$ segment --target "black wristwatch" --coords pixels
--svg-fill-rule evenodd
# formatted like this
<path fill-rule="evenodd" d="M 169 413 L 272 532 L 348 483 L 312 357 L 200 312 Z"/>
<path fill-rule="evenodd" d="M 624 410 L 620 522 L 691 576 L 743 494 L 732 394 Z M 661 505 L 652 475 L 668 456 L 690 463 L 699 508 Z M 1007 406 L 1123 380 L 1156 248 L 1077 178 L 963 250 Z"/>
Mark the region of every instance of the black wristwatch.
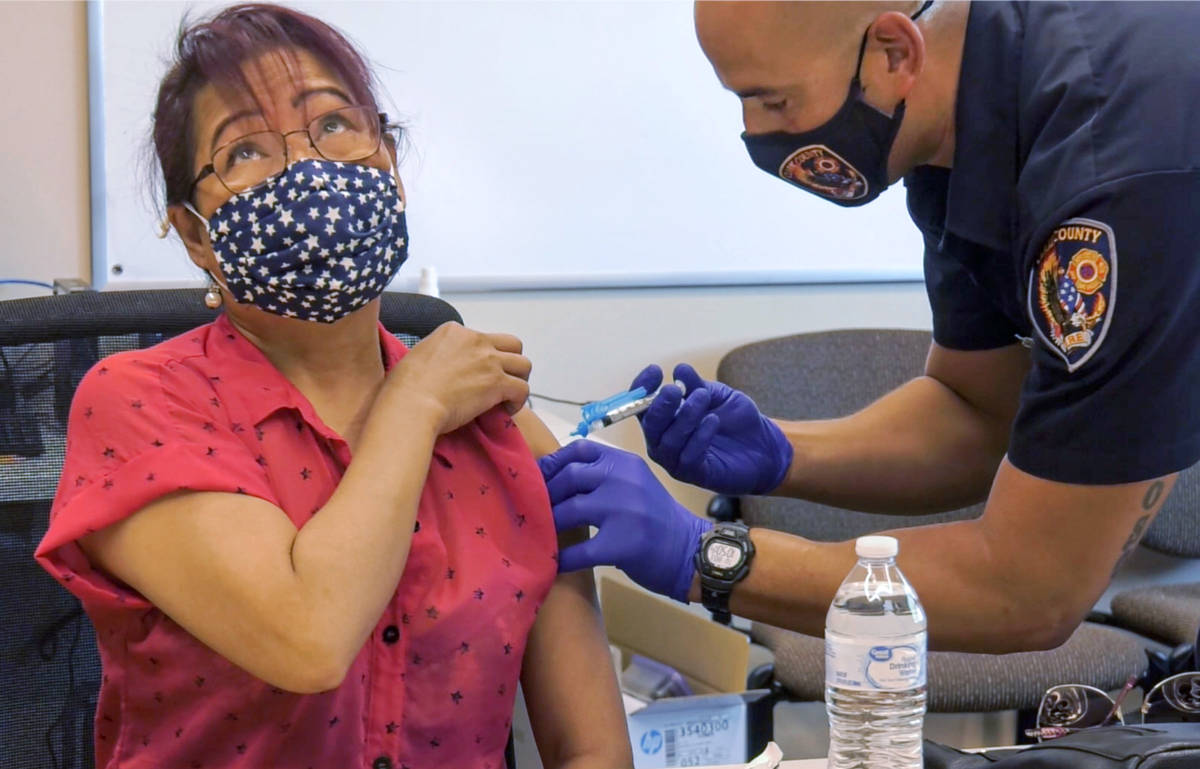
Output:
<path fill-rule="evenodd" d="M 695 567 L 700 576 L 702 603 L 711 613 L 714 620 L 723 624 L 730 624 L 729 598 L 734 586 L 748 574 L 750 565 L 755 553 L 755 548 L 749 536 L 749 527 L 737 522 L 721 522 L 702 536 L 700 547 L 695 556 Z"/>

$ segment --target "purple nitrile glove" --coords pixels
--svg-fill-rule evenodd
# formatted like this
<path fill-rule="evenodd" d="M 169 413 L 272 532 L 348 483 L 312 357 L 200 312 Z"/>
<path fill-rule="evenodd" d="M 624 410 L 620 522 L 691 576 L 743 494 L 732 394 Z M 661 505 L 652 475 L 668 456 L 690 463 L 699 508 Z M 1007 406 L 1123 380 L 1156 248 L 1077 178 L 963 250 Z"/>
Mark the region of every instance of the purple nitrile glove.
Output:
<path fill-rule="evenodd" d="M 559 572 L 568 572 L 600 565 L 616 565 L 638 584 L 652 591 L 685 602 L 694 576 L 694 557 L 699 548 L 701 535 L 713 527 L 712 522 L 694 515 L 672 498 L 638 455 L 581 439 L 537 460 L 546 481 L 557 529 L 564 532 L 585 525 L 597 526 L 598 533 L 586 541 L 565 548 L 559 555 Z"/>
<path fill-rule="evenodd" d="M 719 493 L 735 495 L 766 494 L 776 489 L 785 478 L 793 460 L 793 448 L 778 425 L 761 414 L 751 398 L 727 385 L 702 379 L 690 365 L 680 364 L 674 369 L 674 378 L 686 387 L 686 398 L 677 385 L 667 385 L 640 418 L 649 456 L 675 478 Z M 659 366 L 650 365 L 635 378 L 631 387 L 644 387 L 652 393 L 663 380 Z"/>

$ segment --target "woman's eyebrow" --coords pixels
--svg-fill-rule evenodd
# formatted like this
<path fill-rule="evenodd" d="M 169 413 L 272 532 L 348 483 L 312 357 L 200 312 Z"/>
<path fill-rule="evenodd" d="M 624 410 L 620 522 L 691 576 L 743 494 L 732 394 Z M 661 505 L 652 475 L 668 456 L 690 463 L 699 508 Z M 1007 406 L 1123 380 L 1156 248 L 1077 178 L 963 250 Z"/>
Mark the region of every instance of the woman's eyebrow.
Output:
<path fill-rule="evenodd" d="M 325 86 L 305 90 L 295 95 L 292 100 L 292 106 L 297 109 L 302 102 L 312 96 L 324 93 L 335 96 L 343 100 L 347 104 L 353 103 L 349 97 L 341 90 L 335 87 L 329 86 Z"/>
<path fill-rule="evenodd" d="M 210 148 L 210 153 L 216 149 L 217 141 L 225 129 L 231 124 L 242 119 L 261 115 L 261 111 L 256 109 L 245 109 L 233 113 L 224 118 L 217 126 L 213 133 Z M 293 107 L 298 107 L 304 101 L 312 96 L 324 93 L 332 95 L 339 98 L 347 104 L 353 103 L 350 99 L 342 90 L 332 86 L 323 86 L 305 90 L 295 95 L 292 100 Z"/>
<path fill-rule="evenodd" d="M 216 149 L 217 141 L 227 127 L 235 121 L 262 114 L 259 110 L 254 110 L 246 109 L 231 114 L 225 118 L 218 124 L 216 129 L 213 133 L 210 148 L 210 153 Z"/>

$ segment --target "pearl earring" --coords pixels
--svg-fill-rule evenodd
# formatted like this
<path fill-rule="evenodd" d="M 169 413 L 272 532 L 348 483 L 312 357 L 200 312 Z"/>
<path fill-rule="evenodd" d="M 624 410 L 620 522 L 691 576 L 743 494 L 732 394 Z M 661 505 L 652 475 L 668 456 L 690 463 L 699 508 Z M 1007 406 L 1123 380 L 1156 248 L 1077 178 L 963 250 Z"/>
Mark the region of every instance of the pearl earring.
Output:
<path fill-rule="evenodd" d="M 204 304 L 210 309 L 217 310 L 222 304 L 222 297 L 216 284 L 214 283 L 209 285 L 204 297 Z"/>

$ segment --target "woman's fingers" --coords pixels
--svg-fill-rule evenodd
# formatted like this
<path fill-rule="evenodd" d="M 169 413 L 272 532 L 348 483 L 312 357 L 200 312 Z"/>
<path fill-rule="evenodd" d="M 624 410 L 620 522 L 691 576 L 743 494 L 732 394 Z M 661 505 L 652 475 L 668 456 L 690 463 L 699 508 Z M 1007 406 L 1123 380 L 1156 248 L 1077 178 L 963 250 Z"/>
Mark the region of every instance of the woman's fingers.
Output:
<path fill-rule="evenodd" d="M 519 353 L 505 352 L 501 351 L 499 355 L 502 370 L 509 375 L 527 381 L 531 373 L 532 367 L 532 362 L 527 358 Z"/>
<path fill-rule="evenodd" d="M 501 390 L 501 405 L 510 416 L 517 414 L 528 402 L 530 391 L 529 385 L 525 378 L 509 376 L 504 379 Z"/>
<path fill-rule="evenodd" d="M 523 344 L 517 337 L 507 334 L 487 334 L 468 329 L 456 323 L 447 323 L 440 326 L 415 346 L 395 368 L 390 376 L 393 386 L 435 401 L 445 412 L 439 427 L 441 433 L 452 431 L 491 408 L 500 404 L 509 414 L 515 414 L 526 405 L 529 394 L 528 380 L 533 364 L 522 354 Z"/>
<path fill-rule="evenodd" d="M 532 362 L 522 354 L 511 352 L 500 352 L 500 358 L 502 370 L 505 375 L 501 383 L 502 403 L 507 413 L 513 415 L 520 411 L 528 401 L 530 390 L 528 381 L 532 368 Z M 521 342 L 514 337 L 510 337 L 520 347 Z M 488 335 L 493 337 L 503 335 Z"/>
<path fill-rule="evenodd" d="M 515 353 L 519 354 L 523 352 L 523 344 L 519 338 L 512 335 L 501 333 L 486 333 L 481 335 L 488 340 L 496 349 L 502 352 Z"/>

